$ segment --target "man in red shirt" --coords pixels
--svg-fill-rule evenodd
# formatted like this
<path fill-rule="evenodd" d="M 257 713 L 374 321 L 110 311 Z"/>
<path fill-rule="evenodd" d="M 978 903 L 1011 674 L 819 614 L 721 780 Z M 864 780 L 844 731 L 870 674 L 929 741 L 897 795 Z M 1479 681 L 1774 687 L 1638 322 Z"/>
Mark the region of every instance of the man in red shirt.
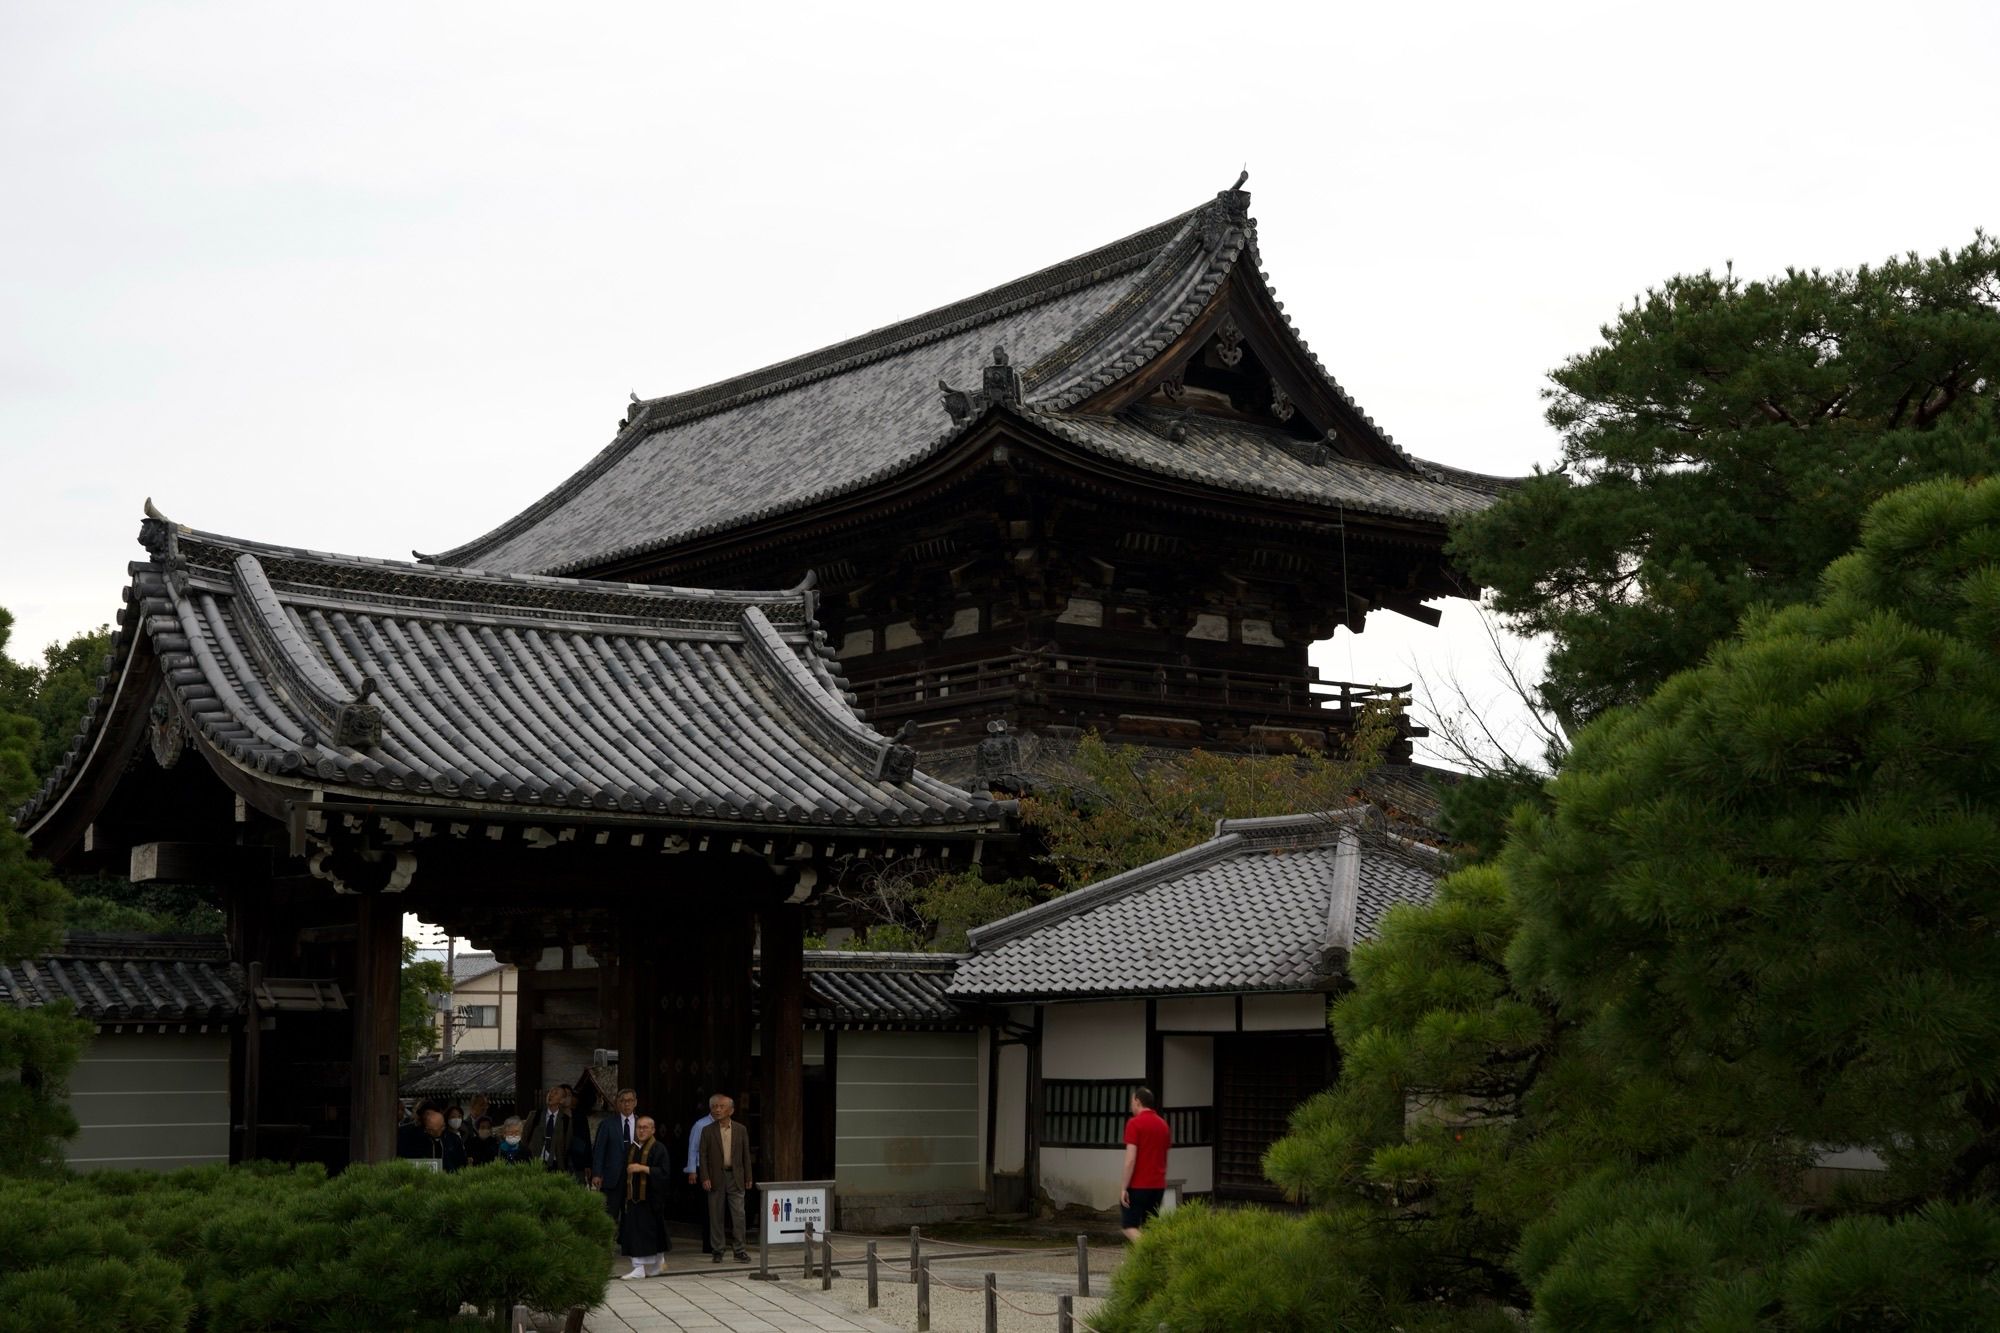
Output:
<path fill-rule="evenodd" d="M 1130 1116 L 1124 1130 L 1125 1157 L 1121 1204 L 1121 1225 L 1128 1241 L 1138 1241 L 1144 1221 L 1158 1214 L 1165 1191 L 1168 1155 L 1172 1138 L 1170 1128 L 1156 1110 L 1157 1098 L 1149 1088 L 1139 1087 L 1130 1098 Z"/>

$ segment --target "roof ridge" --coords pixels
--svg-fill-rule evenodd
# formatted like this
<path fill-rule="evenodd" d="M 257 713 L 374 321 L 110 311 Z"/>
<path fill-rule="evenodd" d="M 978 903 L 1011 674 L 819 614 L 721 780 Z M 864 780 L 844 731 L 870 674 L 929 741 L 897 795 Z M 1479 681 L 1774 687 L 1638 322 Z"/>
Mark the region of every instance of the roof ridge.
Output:
<path fill-rule="evenodd" d="M 920 314 L 745 373 L 679 393 L 639 401 L 616 436 L 598 454 L 531 505 L 473 540 L 423 558 L 444 562 L 458 560 L 493 545 L 538 520 L 623 458 L 637 443 L 661 430 L 867 365 L 1048 301 L 1152 262 L 1158 251 L 1180 232 L 1199 207 L 1047 267 Z"/>
<path fill-rule="evenodd" d="M 1337 839 L 1342 829 L 1365 820 L 1374 807 L 1364 804 L 1333 811 L 1217 820 L 1216 834 L 1206 841 L 1033 906 L 967 932 L 972 952 L 977 953 L 1244 852 L 1320 846 Z"/>

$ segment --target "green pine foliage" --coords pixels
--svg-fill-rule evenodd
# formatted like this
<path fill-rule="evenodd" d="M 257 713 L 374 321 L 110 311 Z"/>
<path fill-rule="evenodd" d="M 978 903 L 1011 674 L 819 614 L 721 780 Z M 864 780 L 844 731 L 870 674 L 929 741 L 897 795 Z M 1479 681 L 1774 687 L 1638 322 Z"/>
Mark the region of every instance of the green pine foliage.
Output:
<path fill-rule="evenodd" d="M 60 1143 L 76 1133 L 77 1123 L 66 1105 L 64 1083 L 90 1038 L 91 1026 L 75 1018 L 67 1002 L 31 1011 L 0 1005 L 0 1174 L 44 1173 L 61 1168 Z M 26 839 L 6 815 L 33 791 L 37 781 L 34 759 L 40 733 L 34 720 L 0 705 L 0 962 L 11 963 L 46 952 L 60 942 L 67 895 L 44 863 L 34 859 Z M 0 662 L 7 662 L 4 651 L 12 619 L 0 609 Z"/>
<path fill-rule="evenodd" d="M 1677 277 L 1638 298 L 1602 331 L 1602 344 L 1553 371 L 1547 418 L 1562 434 L 1561 464 L 1455 529 L 1454 556 L 1517 627 L 1554 637 L 1543 697 L 1571 728 L 1611 707 L 1642 698 L 1676 672 L 1696 665 L 1754 603 L 1788 604 L 1810 597 L 1824 565 L 1853 547 L 1868 504 L 1900 486 L 1940 476 L 1987 476 L 2000 458 L 1994 408 L 2000 393 L 2000 242 L 1981 233 L 1963 249 L 1846 271 L 1796 271 L 1749 283 L 1730 272 Z"/>
<path fill-rule="evenodd" d="M 1869 511 L 1857 551 L 1827 568 L 1814 601 L 1752 614 L 1703 664 L 1584 729 L 1541 806 L 1521 806 L 1502 854 L 1446 878 L 1433 907 L 1397 910 L 1353 959 L 1354 990 L 1332 1009 L 1344 1063 L 1337 1088 L 1305 1104 L 1264 1162 L 1269 1178 L 1315 1209 L 1310 1218 L 1239 1224 L 1301 1230 L 1266 1237 L 1276 1253 L 1305 1233 L 1324 1238 L 1311 1261 L 1267 1265 L 1264 1279 L 1290 1292 L 1366 1290 L 1359 1304 L 1327 1306 L 1328 1328 L 1472 1327 L 1516 1316 L 1549 1333 L 1669 1329 L 1835 1331 L 2000 1328 L 2000 656 L 2000 480 L 1930 482 L 1894 493 Z M 1172 1234 L 1175 1254 L 1120 1274 L 1116 1309 L 1173 1322 L 1163 1294 L 1230 1233 L 1196 1213 Z M 1888 1168 L 1839 1181 L 1817 1165 L 1828 1148 L 1871 1149 Z M 1107 1329 L 1150 1329 L 1138 1316 Z"/>
<path fill-rule="evenodd" d="M 543 1311 L 595 1305 L 605 1296 L 613 1229 L 599 1198 L 547 1173 L 484 1167 L 442 1176 L 396 1164 L 351 1168 L 330 1181 L 319 1168 L 207 1167 L 162 1174 L 105 1172 L 58 1183 L 0 1182 L 0 1253 L 9 1257 L 0 1279 L 0 1333 L 86 1328 L 233 1333 L 281 1329 L 342 1333 L 492 1327 L 518 1303 Z"/>

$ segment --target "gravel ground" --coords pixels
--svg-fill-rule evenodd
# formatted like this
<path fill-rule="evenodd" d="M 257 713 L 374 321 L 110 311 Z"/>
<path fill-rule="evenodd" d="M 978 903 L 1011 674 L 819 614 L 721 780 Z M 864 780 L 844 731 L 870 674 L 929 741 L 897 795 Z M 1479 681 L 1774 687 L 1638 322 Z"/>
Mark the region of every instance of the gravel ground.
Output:
<path fill-rule="evenodd" d="M 931 1269 L 932 1333 L 984 1333 L 984 1273 L 996 1272 L 1000 1291 L 999 1328 L 1006 1333 L 1055 1333 L 1056 1294 L 1076 1291 L 1076 1251 L 1068 1246 L 982 1255 L 973 1247 L 930 1243 L 924 1247 Z M 904 1272 L 887 1265 L 907 1262 L 907 1246 L 899 1237 L 878 1240 L 880 1306 L 866 1310 L 865 1240 L 841 1235 L 835 1239 L 836 1277 L 829 1293 L 848 1307 L 906 1329 L 915 1330 L 915 1289 Z M 1113 1273 L 1124 1256 L 1123 1247 L 1094 1246 L 1088 1251 L 1094 1296 L 1076 1298 L 1073 1307 L 1081 1333 L 1089 1316 L 1101 1307 Z M 787 1286 L 800 1281 L 793 1268 L 787 1277 Z M 806 1285 L 817 1291 L 818 1278 Z M 1024 1309 L 1010 1308 L 1009 1299 Z"/>
<path fill-rule="evenodd" d="M 916 1330 L 916 1289 L 908 1284 L 881 1284 L 879 1307 L 867 1311 L 865 1281 L 844 1276 L 835 1280 L 830 1293 L 848 1308 L 904 1329 Z M 984 1333 L 984 1293 L 955 1291 L 934 1280 L 931 1289 L 931 1328 L 934 1333 Z M 1002 1333 L 1054 1333 L 1056 1300 L 1052 1292 L 1016 1290 L 1002 1283 L 1001 1295 L 1038 1314 L 1025 1314 L 1009 1306 L 1004 1299 L 1000 1304 L 998 1326 Z M 1084 1333 L 1083 1322 L 1102 1305 L 1103 1297 L 1077 1298 L 1073 1307 L 1079 1323 L 1079 1333 Z M 978 1284 L 980 1277 L 967 1282 L 955 1275 L 950 1279 L 962 1286 Z M 783 1285 L 797 1285 L 795 1277 Z M 817 1292 L 817 1281 L 809 1285 Z"/>

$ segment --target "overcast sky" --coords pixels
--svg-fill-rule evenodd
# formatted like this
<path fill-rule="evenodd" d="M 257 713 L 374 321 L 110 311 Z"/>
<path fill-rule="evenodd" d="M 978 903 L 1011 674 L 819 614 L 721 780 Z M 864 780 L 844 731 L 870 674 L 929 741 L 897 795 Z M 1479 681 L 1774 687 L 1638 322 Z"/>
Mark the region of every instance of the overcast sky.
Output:
<path fill-rule="evenodd" d="M 1139 229 L 1213 195 L 1247 163 L 1264 256 L 1282 301 L 1333 374 L 1407 450 L 1479 471 L 1523 472 L 1555 455 L 1538 396 L 1548 368 L 1587 348 L 1622 301 L 1671 274 L 1734 262 L 1749 275 L 1958 245 L 2000 218 L 1994 163 L 2000 5 L 1178 5 L 780 6 L 112 4 L 5 0 L 0 28 L 0 603 L 16 614 L 15 655 L 112 617 L 146 496 L 177 521 L 246 537 L 385 557 L 467 541 L 538 497 L 608 441 L 628 399 L 690 388 L 910 315 Z M 1315 654 L 1336 677 L 1406 680 L 1413 657 L 1486 682 L 1483 639 L 1462 605 L 1435 631 L 1386 614 Z"/>

